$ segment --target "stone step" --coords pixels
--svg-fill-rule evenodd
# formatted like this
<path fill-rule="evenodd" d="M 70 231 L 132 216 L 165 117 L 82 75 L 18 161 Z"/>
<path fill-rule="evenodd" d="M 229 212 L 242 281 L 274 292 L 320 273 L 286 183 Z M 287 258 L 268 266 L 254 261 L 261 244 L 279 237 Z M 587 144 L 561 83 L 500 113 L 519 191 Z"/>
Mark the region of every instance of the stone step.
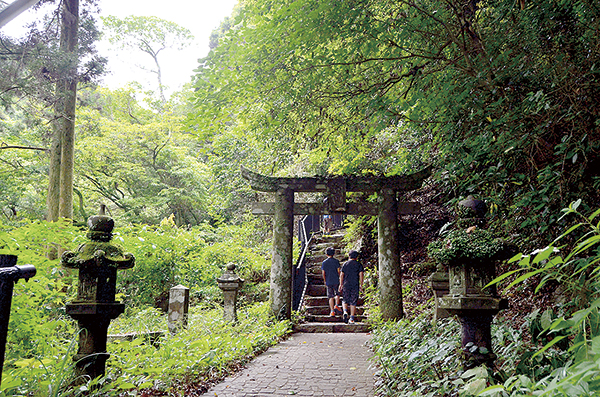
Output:
<path fill-rule="evenodd" d="M 330 244 L 333 242 L 338 242 L 342 240 L 343 240 L 345 234 L 343 229 L 340 229 L 335 231 L 331 234 L 323 236 L 324 235 L 315 235 L 314 234 L 313 239 L 317 245 L 323 243 Z"/>
<path fill-rule="evenodd" d="M 323 306 L 328 306 L 328 298 L 325 296 L 319 296 L 315 297 L 309 296 L 305 296 L 305 298 L 304 303 L 305 307 Z"/>
<path fill-rule="evenodd" d="M 321 315 L 325 316 L 329 315 L 330 311 L 330 310 L 329 306 L 313 306 L 311 307 L 306 307 L 306 310 L 307 314 L 312 315 Z M 357 306 L 356 311 L 359 316 L 363 315 L 364 311 L 364 307 L 358 307 Z"/>
<path fill-rule="evenodd" d="M 327 257 L 325 254 L 319 253 L 318 254 L 314 253 L 307 257 L 307 266 L 311 264 L 321 264 Z"/>
<path fill-rule="evenodd" d="M 317 285 L 313 284 L 309 284 L 307 287 L 306 294 L 309 296 L 327 296 L 327 289 L 326 285 L 322 284 Z"/>
<path fill-rule="evenodd" d="M 321 266 L 313 266 L 307 268 L 307 273 L 313 275 L 317 275 L 322 277 L 322 271 L 320 267 Z"/>
<path fill-rule="evenodd" d="M 343 322 L 343 317 L 340 315 L 335 316 L 323 315 L 308 315 L 307 314 L 306 319 L 307 322 L 318 323 L 320 323 Z M 358 322 L 364 322 L 367 318 L 364 316 L 355 315 L 355 321 Z"/>
<path fill-rule="evenodd" d="M 307 277 L 308 275 L 308 285 L 324 285 L 324 282 L 321 274 L 316 274 L 308 272 Z"/>
<path fill-rule="evenodd" d="M 294 332 L 319 333 L 365 333 L 370 332 L 370 325 L 367 323 L 362 323 L 346 324 L 342 322 L 336 322 L 332 323 L 307 323 L 299 324 L 294 326 Z"/>
<path fill-rule="evenodd" d="M 306 307 L 323 306 L 327 306 L 329 305 L 327 296 L 311 296 L 305 295 L 304 306 Z M 364 306 L 364 298 L 360 296 L 357 302 L 357 307 Z"/>

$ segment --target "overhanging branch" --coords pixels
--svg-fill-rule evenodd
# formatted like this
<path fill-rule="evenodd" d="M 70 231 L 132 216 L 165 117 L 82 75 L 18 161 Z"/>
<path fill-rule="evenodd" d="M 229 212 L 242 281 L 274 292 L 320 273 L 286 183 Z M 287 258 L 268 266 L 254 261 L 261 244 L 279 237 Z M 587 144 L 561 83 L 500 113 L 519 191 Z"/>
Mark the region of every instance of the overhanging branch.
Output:
<path fill-rule="evenodd" d="M 13 149 L 30 150 L 34 150 L 48 152 L 51 149 L 38 147 L 30 146 L 9 145 L 8 145 L 4 142 L 0 144 L 0 150 L 7 149 Z"/>

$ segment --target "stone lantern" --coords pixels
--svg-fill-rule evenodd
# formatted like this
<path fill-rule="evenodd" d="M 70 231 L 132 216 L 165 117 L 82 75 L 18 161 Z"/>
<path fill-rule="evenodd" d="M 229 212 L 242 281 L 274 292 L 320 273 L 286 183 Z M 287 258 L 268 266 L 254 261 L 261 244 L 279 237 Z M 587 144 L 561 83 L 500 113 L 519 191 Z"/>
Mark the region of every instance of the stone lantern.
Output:
<path fill-rule="evenodd" d="M 217 280 L 219 288 L 223 291 L 224 297 L 224 320 L 228 322 L 237 322 L 237 294 L 244 281 L 235 272 L 236 265 L 232 263 L 227 265 L 226 270 L 223 275 L 219 278 Z"/>
<path fill-rule="evenodd" d="M 491 325 L 494 315 L 507 307 L 507 300 L 498 296 L 495 286 L 483 288 L 495 278 L 495 263 L 500 259 L 504 259 L 505 245 L 501 240 L 492 238 L 489 232 L 485 229 L 485 214 L 487 210 L 484 202 L 470 196 L 459 203 L 459 229 L 452 232 L 438 245 L 437 258 L 448 270 L 448 293 L 437 297 L 437 307 L 450 315 L 457 315 L 462 327 L 461 335 L 466 369 L 484 364 L 491 366 L 496 357 L 492 350 L 491 333 Z"/>
<path fill-rule="evenodd" d="M 74 268 L 79 270 L 79 281 L 77 299 L 66 305 L 66 313 L 76 320 L 80 328 L 78 351 L 74 358 L 76 362 L 76 372 L 78 376 L 87 375 L 92 379 L 105 374 L 105 363 L 109 356 L 106 350 L 107 332 L 110 321 L 123 313 L 125 304 L 115 301 L 117 270 L 132 268 L 135 261 L 132 254 L 123 252 L 121 248 L 110 243 L 115 222 L 109 216 L 97 215 L 89 218 L 88 223 L 89 230 L 87 236 L 90 242 L 82 244 L 76 252 L 66 251 L 61 258 L 61 264 L 68 268 Z"/>

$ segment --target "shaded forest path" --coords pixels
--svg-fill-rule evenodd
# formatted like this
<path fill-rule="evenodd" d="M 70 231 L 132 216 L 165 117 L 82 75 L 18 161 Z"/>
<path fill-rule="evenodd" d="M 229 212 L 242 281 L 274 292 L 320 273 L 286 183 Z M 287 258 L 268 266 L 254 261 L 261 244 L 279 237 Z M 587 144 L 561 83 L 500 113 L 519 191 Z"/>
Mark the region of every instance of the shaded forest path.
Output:
<path fill-rule="evenodd" d="M 241 397 L 294 396 L 311 397 L 321 396 L 334 397 L 374 397 L 375 371 L 368 359 L 374 355 L 366 345 L 371 334 L 363 333 L 294 333 L 288 339 L 269 349 L 248 364 L 245 369 L 229 377 L 201 396 L 208 397 Z"/>

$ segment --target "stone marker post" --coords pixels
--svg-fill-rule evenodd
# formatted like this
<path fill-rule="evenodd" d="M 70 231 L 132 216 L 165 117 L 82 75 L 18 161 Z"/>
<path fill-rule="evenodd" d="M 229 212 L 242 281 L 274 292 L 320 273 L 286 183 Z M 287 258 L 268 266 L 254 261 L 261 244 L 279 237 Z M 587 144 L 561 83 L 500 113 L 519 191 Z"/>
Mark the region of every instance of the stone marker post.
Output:
<path fill-rule="evenodd" d="M 169 292 L 168 321 L 168 328 L 171 333 L 176 333 L 179 329 L 187 327 L 188 323 L 189 299 L 189 288 L 182 285 L 178 285 L 171 288 Z"/>
<path fill-rule="evenodd" d="M 89 231 L 87 235 L 91 242 L 81 245 L 76 252 L 65 251 L 61 258 L 62 265 L 68 268 L 75 268 L 79 270 L 79 283 L 77 297 L 72 303 L 66 305 L 66 313 L 77 321 L 80 329 L 78 351 L 73 359 L 76 363 L 76 375 L 81 376 L 88 376 L 92 379 L 104 375 L 106 361 L 110 355 L 106 352 L 107 332 L 110 321 L 120 315 L 124 310 L 124 304 L 119 302 L 115 301 L 117 270 L 133 268 L 135 260 L 132 254 L 123 252 L 122 248 L 110 243 L 115 222 L 109 216 L 98 215 L 90 217 L 88 221 Z"/>
<path fill-rule="evenodd" d="M 237 322 L 237 294 L 244 281 L 235 272 L 236 265 L 231 263 L 227 265 L 226 270 L 223 275 L 219 278 L 217 280 L 219 288 L 223 291 L 224 297 L 224 320 L 228 322 Z"/>

